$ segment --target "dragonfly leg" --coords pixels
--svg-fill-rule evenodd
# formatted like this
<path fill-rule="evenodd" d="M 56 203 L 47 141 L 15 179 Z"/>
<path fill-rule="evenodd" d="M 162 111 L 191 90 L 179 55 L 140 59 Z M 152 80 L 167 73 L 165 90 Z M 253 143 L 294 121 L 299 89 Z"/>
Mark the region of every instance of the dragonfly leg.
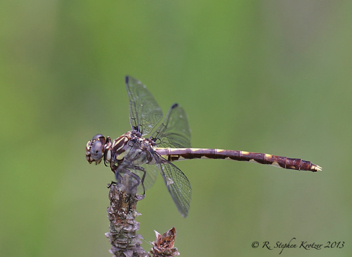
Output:
<path fill-rule="evenodd" d="M 117 185 L 117 182 L 111 181 L 110 185 L 109 183 L 107 187 L 108 188 L 109 188 L 113 185 Z"/>
<path fill-rule="evenodd" d="M 136 194 L 137 192 L 137 188 L 142 182 L 143 192 L 143 196 L 145 193 L 144 180 L 146 176 L 146 172 L 144 168 L 137 166 L 134 165 L 127 168 L 119 168 L 121 169 L 115 171 L 116 182 L 120 189 L 130 194 Z M 135 174 L 132 170 L 136 170 L 144 172 L 143 173 L 142 180 L 139 175 Z"/>
<path fill-rule="evenodd" d="M 138 179 L 139 183 L 137 184 L 136 185 L 136 186 L 140 185 L 138 184 L 141 183 L 143 188 L 143 195 L 145 195 L 145 189 L 144 182 L 146 175 L 146 171 L 143 167 L 137 166 L 133 167 L 137 170 L 142 171 L 143 173 L 142 179 L 140 179 L 140 177 L 138 175 L 134 174 L 135 175 L 139 178 Z"/>

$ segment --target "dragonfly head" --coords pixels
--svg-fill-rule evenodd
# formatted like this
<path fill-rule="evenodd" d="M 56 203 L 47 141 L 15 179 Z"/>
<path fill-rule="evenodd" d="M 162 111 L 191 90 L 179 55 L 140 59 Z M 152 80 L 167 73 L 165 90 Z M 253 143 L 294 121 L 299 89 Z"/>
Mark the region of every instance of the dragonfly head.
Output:
<path fill-rule="evenodd" d="M 86 147 L 86 158 L 89 163 L 95 162 L 95 164 L 99 164 L 102 160 L 104 156 L 105 160 L 110 154 L 110 149 L 111 141 L 109 137 L 106 137 L 106 138 L 102 135 L 101 134 L 97 134 L 91 139 L 93 140 L 88 141 Z"/>

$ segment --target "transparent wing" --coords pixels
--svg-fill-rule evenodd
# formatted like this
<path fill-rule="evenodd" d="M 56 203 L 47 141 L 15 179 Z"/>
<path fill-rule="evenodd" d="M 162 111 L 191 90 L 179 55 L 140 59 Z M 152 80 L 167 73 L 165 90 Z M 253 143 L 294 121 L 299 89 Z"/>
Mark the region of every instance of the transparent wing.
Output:
<path fill-rule="evenodd" d="M 191 148 L 191 135 L 186 114 L 182 107 L 177 104 L 172 105 L 162 123 L 152 135 L 151 138 L 159 147 L 186 148 Z"/>
<path fill-rule="evenodd" d="M 140 132 L 144 135 L 150 133 L 155 125 L 159 123 L 163 116 L 162 111 L 160 107 L 156 101 L 153 96 L 141 82 L 137 80 L 132 77 L 126 76 L 125 81 L 128 94 L 129 98 L 129 105 L 130 121 L 132 129 Z"/>
<path fill-rule="evenodd" d="M 191 199 L 192 195 L 192 191 L 190 182 L 182 171 L 174 165 L 155 153 L 154 157 L 156 158 L 157 165 L 160 169 L 163 178 L 166 186 L 177 208 L 183 217 L 187 217 L 190 206 Z"/>
<path fill-rule="evenodd" d="M 145 189 L 146 190 L 150 189 L 154 184 L 157 179 L 158 173 L 159 175 L 159 170 L 157 166 L 155 165 L 154 165 L 145 164 L 141 166 L 146 170 L 146 176 L 144 181 L 144 185 Z"/>

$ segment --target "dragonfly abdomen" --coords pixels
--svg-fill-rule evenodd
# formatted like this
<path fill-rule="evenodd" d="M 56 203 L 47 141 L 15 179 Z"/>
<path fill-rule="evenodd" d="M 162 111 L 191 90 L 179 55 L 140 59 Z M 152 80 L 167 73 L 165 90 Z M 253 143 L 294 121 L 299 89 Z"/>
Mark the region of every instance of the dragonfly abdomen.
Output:
<path fill-rule="evenodd" d="M 257 163 L 270 165 L 287 169 L 301 170 L 305 170 L 314 172 L 322 170 L 320 166 L 314 164 L 309 161 L 306 161 L 301 159 L 291 158 L 273 155 L 262 153 L 258 153 L 242 151 L 228 150 L 219 149 L 187 148 L 156 148 L 155 150 L 161 155 L 165 157 L 169 161 L 175 161 L 189 159 L 220 159 L 240 161 L 245 161 Z"/>

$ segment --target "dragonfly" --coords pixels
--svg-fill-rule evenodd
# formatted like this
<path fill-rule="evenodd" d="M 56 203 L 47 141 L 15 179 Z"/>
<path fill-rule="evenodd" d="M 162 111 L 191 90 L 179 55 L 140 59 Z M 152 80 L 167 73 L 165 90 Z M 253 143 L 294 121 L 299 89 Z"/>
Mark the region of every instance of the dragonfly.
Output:
<path fill-rule="evenodd" d="M 129 117 L 131 130 L 113 140 L 108 136 L 97 134 L 86 145 L 86 158 L 89 163 L 99 164 L 103 159 L 105 165 L 110 167 L 116 178 L 116 183 L 122 191 L 129 193 L 137 193 L 144 195 L 146 190 L 150 188 L 156 180 L 158 173 L 160 173 L 171 196 L 178 210 L 183 217 L 187 217 L 189 211 L 192 194 L 192 190 L 190 182 L 186 176 L 173 162 L 188 159 L 219 159 L 251 162 L 270 165 L 286 169 L 301 170 L 314 172 L 323 171 L 321 167 L 305 160 L 285 157 L 268 154 L 243 151 L 200 148 L 191 148 L 191 134 L 186 114 L 183 108 L 177 103 L 173 104 L 164 118 L 160 107 L 153 96 L 141 82 L 131 76 L 125 76 L 125 82 L 129 100 Z"/>

